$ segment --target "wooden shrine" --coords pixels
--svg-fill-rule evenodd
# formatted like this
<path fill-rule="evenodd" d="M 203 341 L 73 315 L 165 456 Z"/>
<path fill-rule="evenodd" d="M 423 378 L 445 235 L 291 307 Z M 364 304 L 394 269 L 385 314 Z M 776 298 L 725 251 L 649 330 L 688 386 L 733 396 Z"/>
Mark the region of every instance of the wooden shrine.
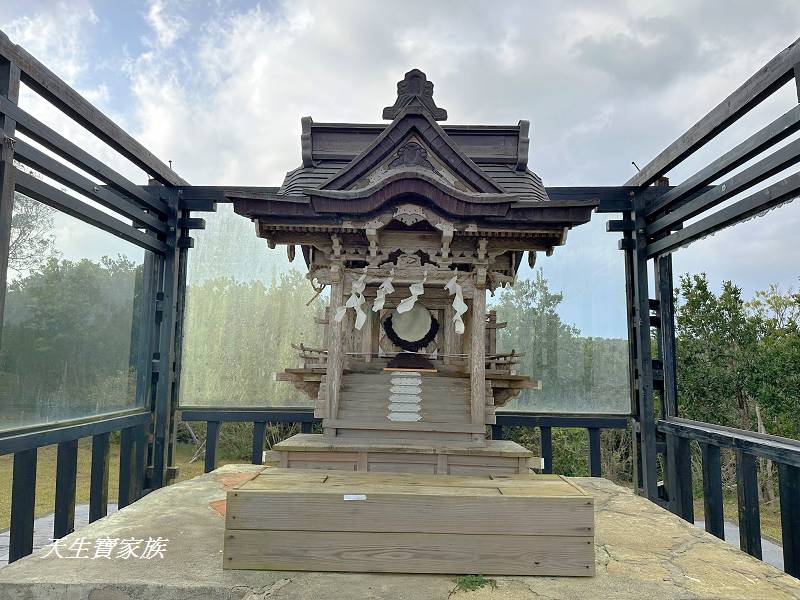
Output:
<path fill-rule="evenodd" d="M 495 423 L 495 409 L 524 390 L 541 384 L 514 371 L 515 354 L 497 352 L 495 316 L 487 313 L 487 293 L 512 284 L 524 259 L 532 266 L 539 251 L 548 255 L 565 242 L 570 228 L 588 221 L 597 202 L 589 200 L 550 201 L 539 177 L 528 168 L 529 123 L 524 120 L 513 126 L 441 126 L 448 114 L 433 101 L 433 85 L 420 70 L 411 70 L 399 84 L 396 102 L 382 111 L 389 124 L 328 124 L 302 118 L 302 165 L 287 175 L 282 187 L 273 191 L 228 191 L 236 212 L 255 221 L 257 234 L 271 246 L 285 245 L 291 261 L 299 250 L 308 268 L 308 278 L 318 291 L 329 290 L 330 306 L 323 320 L 325 345 L 319 349 L 296 344 L 302 364 L 277 375 L 309 394 L 316 402 L 315 416 L 322 419 L 323 434 L 300 434 L 275 446 L 276 458 L 282 467 L 458 474 L 527 473 L 532 453 L 514 442 L 486 440 L 486 425 Z"/>

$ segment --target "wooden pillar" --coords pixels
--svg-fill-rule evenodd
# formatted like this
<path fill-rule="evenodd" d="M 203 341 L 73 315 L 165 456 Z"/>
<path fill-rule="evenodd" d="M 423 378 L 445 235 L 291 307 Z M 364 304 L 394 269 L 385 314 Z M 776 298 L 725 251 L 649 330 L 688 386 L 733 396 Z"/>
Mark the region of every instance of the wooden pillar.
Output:
<path fill-rule="evenodd" d="M 328 332 L 328 357 L 326 374 L 327 408 L 328 419 L 336 420 L 338 416 L 338 398 L 344 361 L 343 332 L 343 325 L 341 321 L 336 321 L 335 316 L 338 308 L 343 305 L 343 293 L 344 275 L 342 265 L 332 265 L 331 269 L 333 277 L 331 285 Z M 332 439 L 336 437 L 336 428 L 324 427 L 324 434 L 327 439 Z"/>
<path fill-rule="evenodd" d="M 443 360 L 444 364 L 448 365 L 453 363 L 455 358 L 450 355 L 455 354 L 455 341 L 456 335 L 453 321 L 454 311 L 452 304 L 448 304 L 443 311 L 443 321 L 442 325 L 443 335 L 443 343 L 442 354 L 444 354 Z"/>
<path fill-rule="evenodd" d="M 371 302 L 367 301 L 363 308 L 367 314 L 367 317 L 361 331 L 361 354 L 362 352 L 364 362 L 371 362 L 373 350 L 372 345 L 373 333 L 373 329 L 376 325 L 376 313 L 372 312 L 371 307 Z"/>
<path fill-rule="evenodd" d="M 486 337 L 486 322 L 485 318 L 486 306 L 486 289 L 475 287 L 472 303 L 472 314 L 470 322 L 470 364 L 471 420 L 472 425 L 485 423 L 486 385 L 485 375 Z M 486 438 L 480 434 L 472 434 L 473 441 L 480 441 Z"/>

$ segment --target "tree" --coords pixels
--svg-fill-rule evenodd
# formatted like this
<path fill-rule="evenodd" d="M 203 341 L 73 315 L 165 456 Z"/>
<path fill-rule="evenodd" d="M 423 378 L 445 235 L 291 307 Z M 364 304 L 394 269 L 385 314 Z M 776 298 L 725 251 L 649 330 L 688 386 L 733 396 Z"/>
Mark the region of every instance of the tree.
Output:
<path fill-rule="evenodd" d="M 680 413 L 688 418 L 751 429 L 754 407 L 753 398 L 758 382 L 758 330 L 755 322 L 747 313 L 746 306 L 741 296 L 741 289 L 729 281 L 723 282 L 721 294 L 717 295 L 710 291 L 706 274 L 681 276 L 678 292 L 679 300 L 676 313 L 677 327 L 677 364 Z"/>
<path fill-rule="evenodd" d="M 11 224 L 11 232 L 9 254 L 9 268 L 20 274 L 34 270 L 56 255 L 55 238 L 53 234 L 55 210 L 37 201 L 15 192 Z"/>

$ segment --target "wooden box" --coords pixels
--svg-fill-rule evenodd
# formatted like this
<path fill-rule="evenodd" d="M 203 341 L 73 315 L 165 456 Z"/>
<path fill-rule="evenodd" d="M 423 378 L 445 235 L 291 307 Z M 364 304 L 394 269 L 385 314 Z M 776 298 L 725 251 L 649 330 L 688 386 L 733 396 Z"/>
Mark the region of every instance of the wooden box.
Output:
<path fill-rule="evenodd" d="M 228 493 L 224 547 L 224 568 L 278 570 L 565 576 L 589 576 L 594 574 L 594 523 L 593 498 L 561 476 L 548 475 L 460 476 L 328 471 L 270 468 Z"/>

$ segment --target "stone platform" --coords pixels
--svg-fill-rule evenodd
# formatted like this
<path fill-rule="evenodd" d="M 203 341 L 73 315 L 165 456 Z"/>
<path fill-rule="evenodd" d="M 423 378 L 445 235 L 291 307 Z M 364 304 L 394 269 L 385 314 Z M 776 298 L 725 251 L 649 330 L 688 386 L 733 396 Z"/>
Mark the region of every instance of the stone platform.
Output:
<path fill-rule="evenodd" d="M 351 574 L 222 570 L 225 490 L 259 473 L 263 467 L 240 465 L 223 467 L 210 474 L 154 492 L 143 499 L 63 539 L 63 555 L 80 537 L 93 543 L 100 538 L 169 538 L 163 558 L 60 559 L 53 555 L 42 559 L 45 549 L 0 571 L 0 598 L 12 600 L 40 600 L 66 597 L 72 600 L 173 600 L 220 599 L 271 600 L 275 599 L 398 600 L 447 599 L 454 585 L 452 576 Z M 544 577 L 497 577 L 497 588 L 453 594 L 452 599 L 481 600 L 620 598 L 676 599 L 697 598 L 758 598 L 774 600 L 800 598 L 800 582 L 696 528 L 628 490 L 602 479 L 578 478 L 574 481 L 596 499 L 596 576 L 591 578 Z"/>

